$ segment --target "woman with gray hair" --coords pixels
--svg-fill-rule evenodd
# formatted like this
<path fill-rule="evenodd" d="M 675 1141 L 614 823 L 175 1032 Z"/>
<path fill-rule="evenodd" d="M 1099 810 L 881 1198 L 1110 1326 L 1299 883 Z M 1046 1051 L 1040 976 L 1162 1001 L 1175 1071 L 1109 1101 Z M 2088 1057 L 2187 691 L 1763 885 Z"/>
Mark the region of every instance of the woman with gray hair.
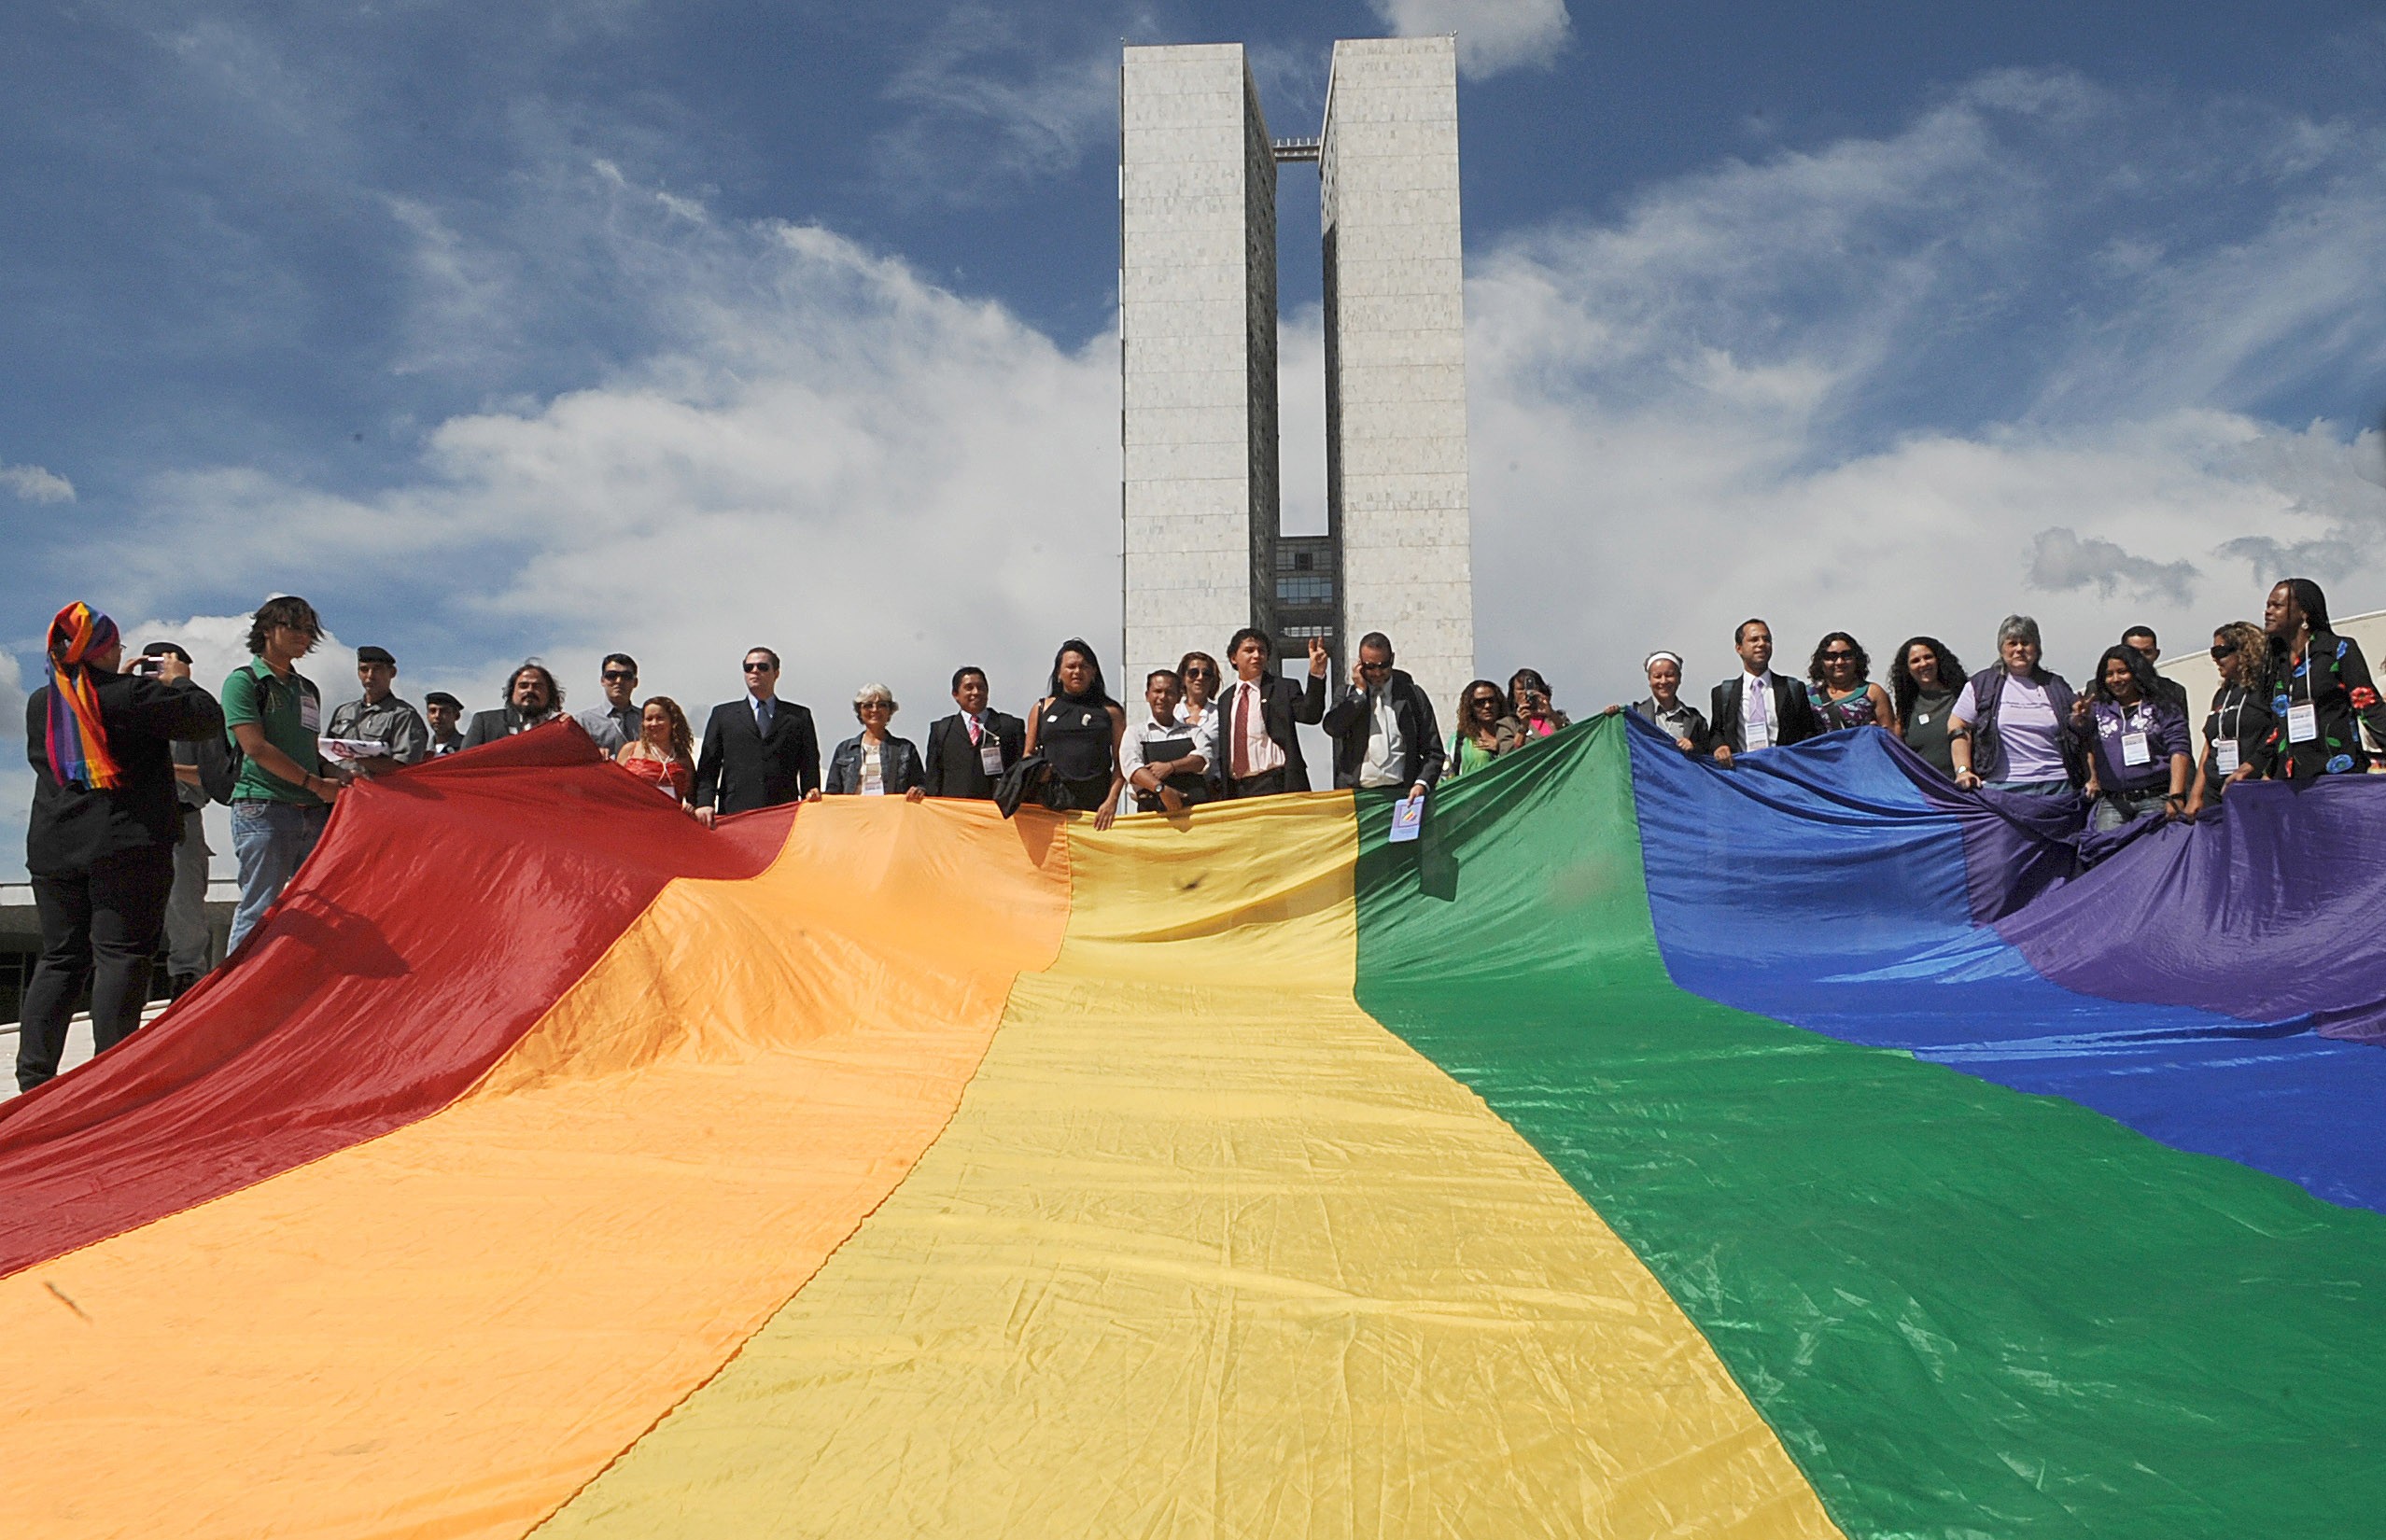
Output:
<path fill-rule="evenodd" d="M 924 775 L 918 749 L 908 740 L 891 735 L 887 729 L 898 707 L 891 690 L 884 684 L 869 683 L 857 692 L 852 705 L 863 732 L 836 746 L 824 781 L 826 793 L 900 796 L 923 784 Z"/>
<path fill-rule="evenodd" d="M 1965 685 L 1949 714 L 1949 750 L 1958 788 L 1969 791 L 1986 785 L 1998 790 L 2044 795 L 2062 795 L 2079 791 L 2088 780 L 2084 747 L 2067 730 L 2077 696 L 2067 680 L 2041 666 L 2042 644 L 2037 622 L 2026 615 L 2010 615 L 1998 627 L 2000 665 L 1974 675 Z"/>

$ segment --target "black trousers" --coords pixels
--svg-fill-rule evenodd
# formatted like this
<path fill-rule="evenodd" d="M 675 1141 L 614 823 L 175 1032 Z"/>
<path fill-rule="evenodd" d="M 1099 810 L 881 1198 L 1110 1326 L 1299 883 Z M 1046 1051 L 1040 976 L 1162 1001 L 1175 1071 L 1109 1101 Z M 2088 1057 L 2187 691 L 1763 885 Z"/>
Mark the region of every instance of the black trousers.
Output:
<path fill-rule="evenodd" d="M 1232 780 L 1228 795 L 1236 799 L 1283 794 L 1289 790 L 1289 767 L 1281 768 Z"/>
<path fill-rule="evenodd" d="M 31 878 L 43 944 L 41 958 L 22 997 L 16 1072 L 20 1090 L 28 1090 L 56 1075 L 75 1002 L 87 981 L 91 985 L 94 1043 L 99 1052 L 113 1046 L 138 1027 L 174 877 L 174 847 L 159 847 L 117 855 L 88 870 Z"/>

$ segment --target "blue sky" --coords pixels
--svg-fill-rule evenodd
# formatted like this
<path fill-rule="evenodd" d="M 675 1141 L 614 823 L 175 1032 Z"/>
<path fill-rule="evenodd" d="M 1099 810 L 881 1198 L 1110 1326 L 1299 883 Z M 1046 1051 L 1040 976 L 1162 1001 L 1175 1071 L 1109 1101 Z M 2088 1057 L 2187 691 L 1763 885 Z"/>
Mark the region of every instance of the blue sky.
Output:
<path fill-rule="evenodd" d="M 1398 0 L 1312 7 L 877 4 L 179 5 L 77 2 L 8 7 L 0 47 L 0 696 L 35 679 L 41 624 L 70 595 L 218 648 L 233 617 L 274 590 L 308 594 L 341 637 L 397 650 L 410 693 L 442 683 L 475 698 L 533 651 L 586 686 L 607 645 L 640 652 L 649 682 L 697 707 L 736 688 L 729 662 L 752 638 L 800 656 L 791 678 L 832 724 L 863 679 L 891 679 L 920 729 L 953 662 L 983 656 L 1016 703 L 1060 634 L 1116 635 L 1115 76 L 1118 41 L 1244 40 L 1276 133 L 1314 132 L 1334 36 L 1460 31 L 1480 644 L 1487 670 L 1537 663 L 1576 706 L 1620 694 L 1648 646 L 1685 650 L 1695 678 L 1721 674 L 1731 621 L 1765 609 L 1787 638 L 1844 623 L 1883 651 L 1908 629 L 1939 628 L 1972 653 L 2008 608 L 2045 615 L 2058 661 L 2090 655 L 2126 612 L 2187 630 L 2250 610 L 2267 574 L 2309 569 L 2351 610 L 2386 607 L 2386 21 L 2372 6 L 1565 5 L 1559 0 Z M 1287 494 L 1295 520 L 1317 500 L 1314 178 L 1288 167 L 1284 193 Z"/>

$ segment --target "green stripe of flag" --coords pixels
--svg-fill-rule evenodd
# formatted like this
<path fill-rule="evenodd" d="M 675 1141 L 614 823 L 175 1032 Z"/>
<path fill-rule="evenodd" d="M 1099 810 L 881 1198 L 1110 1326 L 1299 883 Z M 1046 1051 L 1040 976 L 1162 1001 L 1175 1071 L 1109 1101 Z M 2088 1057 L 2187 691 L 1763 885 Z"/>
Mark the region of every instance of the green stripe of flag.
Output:
<path fill-rule="evenodd" d="M 1890 1051 L 1854 1046 L 1686 994 L 1666 977 L 1651 929 L 1621 721 L 1605 718 L 1442 790 L 1423 842 L 1388 845 L 1388 796 L 1361 793 L 1360 1002 L 1516 1126 L 1639 1253 L 1708 1337 L 1850 1535 L 2320 1536 L 2386 1528 L 2386 1216 L 2323 1204 L 2286 1183 L 2224 1160 L 2172 1151 L 2073 1102 L 2022 1094 Z"/>

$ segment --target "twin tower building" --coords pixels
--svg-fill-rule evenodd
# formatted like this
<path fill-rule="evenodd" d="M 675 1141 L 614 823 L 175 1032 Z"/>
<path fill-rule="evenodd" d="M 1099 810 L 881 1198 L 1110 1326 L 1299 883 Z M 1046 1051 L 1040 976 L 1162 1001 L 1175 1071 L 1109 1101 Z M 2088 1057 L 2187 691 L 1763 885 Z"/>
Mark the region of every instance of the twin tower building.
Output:
<path fill-rule="evenodd" d="M 1272 140 L 1240 44 L 1127 48 L 1122 75 L 1120 300 L 1126 663 L 1122 691 L 1192 650 L 1219 654 L 1233 630 L 1255 624 L 1275 637 L 1280 671 L 1301 673 L 1310 637 L 1325 636 L 1344 679 L 1359 635 L 1384 631 L 1448 727 L 1455 697 L 1474 673 L 1454 38 L 1445 36 L 1337 42 L 1320 135 Z M 1280 164 L 1316 162 L 1322 189 L 1327 533 L 1287 537 L 1280 529 L 1276 190 Z"/>

